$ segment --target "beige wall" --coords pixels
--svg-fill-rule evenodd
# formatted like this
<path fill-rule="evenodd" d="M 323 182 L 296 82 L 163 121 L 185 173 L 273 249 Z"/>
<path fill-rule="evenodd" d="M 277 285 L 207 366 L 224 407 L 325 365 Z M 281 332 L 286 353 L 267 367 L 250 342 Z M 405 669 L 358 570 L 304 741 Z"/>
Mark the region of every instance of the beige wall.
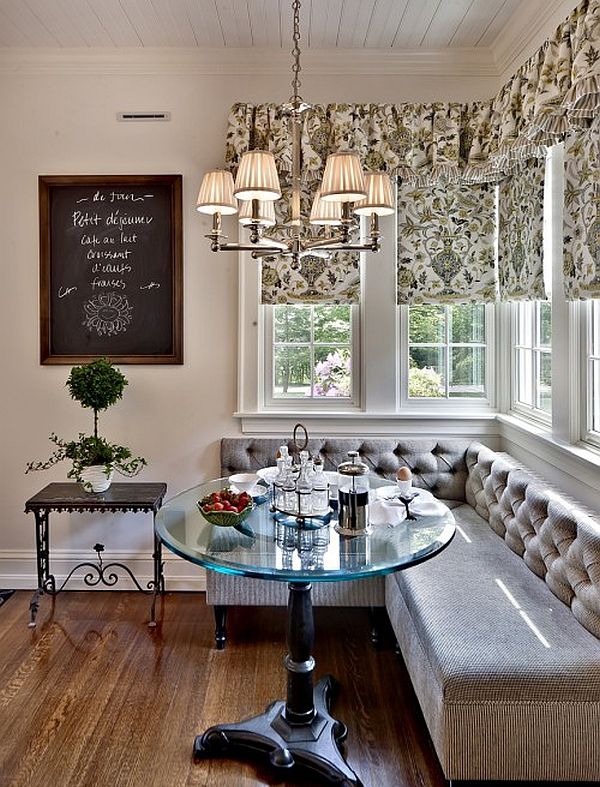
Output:
<path fill-rule="evenodd" d="M 37 65 L 35 73 L 19 70 L 16 54 L 13 62 L 4 58 L 0 73 L 1 122 L 0 239 L 2 274 L 0 321 L 3 363 L 1 398 L 2 437 L 0 515 L 0 587 L 34 586 L 33 517 L 22 512 L 25 500 L 48 482 L 64 480 L 67 463 L 42 473 L 23 475 L 26 460 L 46 457 L 51 450 L 47 437 L 51 429 L 67 438 L 91 427 L 90 414 L 71 401 L 64 387 L 69 366 L 39 366 L 37 175 L 44 174 L 182 173 L 184 180 L 184 366 L 124 366 L 129 383 L 124 400 L 100 418 L 101 432 L 110 439 L 128 445 L 150 461 L 140 480 L 165 480 L 171 495 L 217 472 L 219 438 L 239 432 L 232 414 L 236 404 L 237 255 L 212 256 L 202 236 L 208 229 L 208 221 L 193 209 L 202 170 L 222 163 L 227 110 L 234 101 L 286 100 L 290 91 L 287 69 L 280 77 L 228 76 L 58 74 Z M 483 78 L 306 76 L 303 87 L 304 96 L 314 102 L 357 101 L 469 100 L 489 96 L 494 90 L 493 80 Z M 129 558 L 149 551 L 151 526 L 140 516 L 53 515 L 53 546 L 59 559 L 56 572 L 60 574 L 61 558 L 80 557 L 98 540 Z M 166 123 L 117 123 L 114 115 L 122 110 L 169 110 L 173 119 Z M 182 574 L 184 586 L 195 573 L 189 565 Z M 147 574 L 148 564 L 139 562 L 141 572 Z M 183 572 L 171 561 L 170 570 Z"/>

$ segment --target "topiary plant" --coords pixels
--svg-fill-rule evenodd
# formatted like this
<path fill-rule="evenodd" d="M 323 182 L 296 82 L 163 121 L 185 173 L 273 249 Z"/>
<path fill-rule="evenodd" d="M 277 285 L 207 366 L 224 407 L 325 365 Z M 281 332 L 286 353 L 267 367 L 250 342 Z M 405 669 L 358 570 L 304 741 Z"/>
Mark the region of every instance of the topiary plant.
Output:
<path fill-rule="evenodd" d="M 66 385 L 72 398 L 80 403 L 82 407 L 92 409 L 94 414 L 94 432 L 92 437 L 80 432 L 77 440 L 66 441 L 52 433 L 49 439 L 56 447 L 47 461 L 28 462 L 25 472 L 47 469 L 65 459 L 71 460 L 73 466 L 66 476 L 81 482 L 88 491 L 92 486 L 81 477 L 86 468 L 100 465 L 104 467 L 107 478 L 114 469 L 126 476 L 135 476 L 146 464 L 144 457 L 133 457 L 129 448 L 111 443 L 98 435 L 98 413 L 108 408 L 122 398 L 124 389 L 128 382 L 123 374 L 105 358 L 101 358 L 84 365 L 73 367 L 67 380 Z"/>
<path fill-rule="evenodd" d="M 79 401 L 83 408 L 92 408 L 94 415 L 94 436 L 98 438 L 98 412 L 105 410 L 122 398 L 124 389 L 128 382 L 123 374 L 105 358 L 101 358 L 84 365 L 73 367 L 66 383 L 72 398 Z"/>

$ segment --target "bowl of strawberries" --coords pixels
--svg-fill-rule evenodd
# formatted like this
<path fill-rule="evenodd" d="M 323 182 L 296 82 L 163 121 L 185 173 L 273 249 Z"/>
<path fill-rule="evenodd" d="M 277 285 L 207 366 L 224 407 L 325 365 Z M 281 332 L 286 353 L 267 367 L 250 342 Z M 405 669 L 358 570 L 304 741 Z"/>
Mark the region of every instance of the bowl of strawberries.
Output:
<path fill-rule="evenodd" d="M 199 509 L 205 519 L 213 525 L 236 527 L 247 517 L 254 507 L 253 499 L 248 492 L 235 493 L 230 489 L 224 489 L 208 494 L 197 503 Z"/>

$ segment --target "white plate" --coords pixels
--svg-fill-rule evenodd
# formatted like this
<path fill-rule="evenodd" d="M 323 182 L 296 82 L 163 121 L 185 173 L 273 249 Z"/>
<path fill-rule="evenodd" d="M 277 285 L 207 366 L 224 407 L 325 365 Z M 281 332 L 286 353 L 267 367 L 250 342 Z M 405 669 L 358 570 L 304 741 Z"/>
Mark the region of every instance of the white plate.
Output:
<path fill-rule="evenodd" d="M 261 497 L 265 496 L 268 492 L 268 488 L 263 484 L 258 483 L 247 493 L 252 497 Z M 230 490 L 236 494 L 241 494 L 241 490 L 233 484 L 230 484 Z"/>
<path fill-rule="evenodd" d="M 256 471 L 256 474 L 262 479 L 268 483 L 272 483 L 273 480 L 277 474 L 277 467 L 265 467 L 267 468 L 262 468 Z"/>

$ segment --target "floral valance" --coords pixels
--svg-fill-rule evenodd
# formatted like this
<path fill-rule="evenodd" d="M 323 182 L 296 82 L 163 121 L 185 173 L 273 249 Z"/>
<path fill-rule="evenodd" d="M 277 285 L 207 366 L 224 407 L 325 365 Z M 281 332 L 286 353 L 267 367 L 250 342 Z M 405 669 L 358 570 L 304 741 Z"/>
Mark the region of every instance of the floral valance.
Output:
<path fill-rule="evenodd" d="M 355 150 L 360 154 L 364 167 L 369 170 L 383 170 L 409 181 L 434 182 L 441 178 L 452 180 L 463 178 L 473 181 L 496 180 L 503 174 L 489 164 L 491 103 L 466 104 L 437 102 L 430 104 L 334 104 L 315 106 L 305 114 L 302 138 L 302 176 L 306 183 L 317 183 L 322 176 L 327 155 L 334 150 Z M 231 108 L 227 135 L 226 165 L 235 170 L 242 154 L 252 146 L 274 152 L 280 174 L 291 176 L 292 164 L 291 136 L 288 129 L 288 119 L 281 106 L 273 104 L 250 105 L 238 103 Z"/>
<path fill-rule="evenodd" d="M 274 255 L 263 258 L 261 265 L 261 304 L 306 303 L 354 304 L 359 302 L 361 286 L 360 271 L 360 257 L 358 253 L 340 252 L 327 255 L 318 253 L 306 254 L 296 261 L 289 255 Z M 291 201 L 291 182 L 285 175 L 281 179 L 282 199 L 275 202 L 276 226 L 265 233 L 267 241 L 272 231 L 275 238 L 281 237 L 285 230 L 285 226 L 291 219 L 289 212 Z M 300 193 L 302 215 L 309 215 L 312 198 L 312 189 L 304 183 Z M 302 232 L 304 236 L 323 236 L 324 229 L 304 226 Z"/>
<path fill-rule="evenodd" d="M 261 303 L 266 304 L 291 303 L 311 303 L 350 304 L 359 302 L 360 294 L 360 259 L 357 253 L 339 252 L 327 258 L 321 256 L 305 254 L 297 262 L 290 256 L 270 256 L 263 259 L 261 271 Z"/>
<path fill-rule="evenodd" d="M 398 198 L 397 303 L 402 304 L 485 302 L 495 300 L 497 294 L 495 264 L 496 201 L 493 184 L 464 185 L 460 184 L 417 186 L 404 183 L 399 185 Z"/>
<path fill-rule="evenodd" d="M 500 299 L 504 301 L 527 300 L 540 300 L 546 298 L 543 273 L 543 230 L 545 161 L 541 159 L 531 159 L 522 163 L 506 178 L 500 183 L 498 193 L 498 270 Z"/>
<path fill-rule="evenodd" d="M 327 154 L 333 150 L 352 149 L 359 152 L 367 169 L 382 169 L 419 185 L 438 180 L 477 182 L 494 182 L 512 169 L 515 160 L 545 155 L 545 145 L 554 143 L 573 127 L 587 126 L 600 109 L 600 0 L 583 0 L 540 50 L 521 67 L 496 96 L 488 101 L 467 103 L 449 102 L 390 104 L 332 104 L 315 106 L 306 113 L 302 137 L 302 171 L 306 182 L 319 181 Z M 281 173 L 291 173 L 291 137 L 282 108 L 274 104 L 240 104 L 233 105 L 230 113 L 226 149 L 226 165 L 235 171 L 241 154 L 252 146 L 271 150 L 276 156 Z"/>
<path fill-rule="evenodd" d="M 587 132 L 569 137 L 565 145 L 565 179 L 563 225 L 564 240 L 563 251 L 563 266 L 565 293 L 568 300 L 600 298 L 600 116 Z"/>
<path fill-rule="evenodd" d="M 539 155 L 540 148 L 559 142 L 570 129 L 587 126 L 600 110 L 600 0 L 584 0 L 555 31 L 554 35 L 514 74 L 493 99 L 493 111 L 494 159 L 500 167 L 506 169 L 512 159 Z"/>

